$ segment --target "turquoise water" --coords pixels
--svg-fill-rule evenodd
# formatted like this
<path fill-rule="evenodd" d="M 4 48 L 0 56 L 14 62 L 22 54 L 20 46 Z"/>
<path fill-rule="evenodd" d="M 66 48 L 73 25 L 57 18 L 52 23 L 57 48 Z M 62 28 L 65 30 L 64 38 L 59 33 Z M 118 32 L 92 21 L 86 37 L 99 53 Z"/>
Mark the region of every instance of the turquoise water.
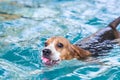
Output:
<path fill-rule="evenodd" d="M 109 22 L 110 22 L 119 16 L 120 16 L 120 0 L 66 0 L 0 0 L 0 80 L 120 80 L 120 46 L 114 44 L 114 48 L 109 52 L 107 56 L 103 56 L 93 60 L 89 61 L 79 61 L 75 59 L 73 60 L 67 61 L 63 61 L 58 65 L 56 65 L 52 67 L 48 67 L 42 64 L 40 58 L 44 42 L 47 38 L 54 36 L 63 36 L 70 40 L 71 43 L 73 43 L 80 39 L 84 38 L 102 28 L 106 27 Z M 120 31 L 120 26 L 118 28 Z"/>

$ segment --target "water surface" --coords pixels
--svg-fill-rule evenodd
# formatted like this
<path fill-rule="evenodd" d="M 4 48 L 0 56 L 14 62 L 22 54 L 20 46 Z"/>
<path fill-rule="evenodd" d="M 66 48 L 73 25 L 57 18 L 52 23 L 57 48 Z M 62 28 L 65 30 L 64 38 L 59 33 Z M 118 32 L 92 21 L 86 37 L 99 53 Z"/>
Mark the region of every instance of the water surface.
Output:
<path fill-rule="evenodd" d="M 92 60 L 94 61 L 79 61 L 75 59 L 73 60 L 67 61 L 63 61 L 58 65 L 56 65 L 52 67 L 48 67 L 43 65 L 40 58 L 41 54 L 41 51 L 44 46 L 44 41 L 48 38 L 54 36 L 63 36 L 70 40 L 71 43 L 75 43 L 78 40 L 88 36 L 93 33 L 100 29 L 105 27 L 113 20 L 119 16 L 120 16 L 120 0 L 66 0 L 0 0 L 0 79 L 3 80 L 119 80 L 120 78 L 120 46 L 114 44 L 114 48 L 109 52 L 107 56 L 100 57 L 97 59 Z M 120 31 L 120 26 L 118 28 Z"/>

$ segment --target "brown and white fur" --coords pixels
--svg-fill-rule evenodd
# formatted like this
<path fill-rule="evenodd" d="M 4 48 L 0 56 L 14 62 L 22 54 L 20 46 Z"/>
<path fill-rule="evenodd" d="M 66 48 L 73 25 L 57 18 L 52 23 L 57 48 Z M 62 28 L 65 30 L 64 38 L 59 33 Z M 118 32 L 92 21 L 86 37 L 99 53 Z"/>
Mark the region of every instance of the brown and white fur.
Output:
<path fill-rule="evenodd" d="M 100 52 L 100 54 L 103 49 L 112 49 L 110 48 L 105 48 L 107 47 L 102 45 L 104 44 L 102 44 L 103 42 L 106 46 L 108 43 L 108 41 L 111 45 L 110 41 L 114 40 L 115 39 L 120 38 L 120 32 L 118 32 L 116 28 L 117 26 L 120 22 L 120 17 L 119 17 L 116 19 L 108 25 L 109 26 L 105 28 L 86 38 L 80 41 L 76 41 L 78 42 L 74 44 L 71 44 L 66 38 L 60 37 L 53 37 L 48 39 L 45 43 L 45 47 L 42 51 L 42 61 L 46 64 L 48 65 L 55 64 L 61 61 L 62 60 L 69 60 L 75 58 L 79 59 L 80 60 L 85 59 L 90 56 L 94 56 L 99 55 L 99 51 Z M 97 49 L 98 48 L 93 45 L 98 45 L 99 43 L 99 46 L 102 46 L 101 49 L 102 50 Z M 87 47 L 84 46 L 87 45 Z M 93 47 L 95 48 L 90 48 Z"/>

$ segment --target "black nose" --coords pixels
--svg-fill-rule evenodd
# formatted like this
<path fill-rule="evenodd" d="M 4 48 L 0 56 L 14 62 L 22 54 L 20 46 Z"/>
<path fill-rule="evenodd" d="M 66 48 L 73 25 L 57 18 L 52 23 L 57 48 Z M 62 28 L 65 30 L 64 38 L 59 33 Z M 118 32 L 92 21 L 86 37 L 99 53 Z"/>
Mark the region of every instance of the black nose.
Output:
<path fill-rule="evenodd" d="M 45 49 L 41 52 L 43 52 L 43 56 L 49 56 L 51 54 L 51 50 L 49 49 Z"/>

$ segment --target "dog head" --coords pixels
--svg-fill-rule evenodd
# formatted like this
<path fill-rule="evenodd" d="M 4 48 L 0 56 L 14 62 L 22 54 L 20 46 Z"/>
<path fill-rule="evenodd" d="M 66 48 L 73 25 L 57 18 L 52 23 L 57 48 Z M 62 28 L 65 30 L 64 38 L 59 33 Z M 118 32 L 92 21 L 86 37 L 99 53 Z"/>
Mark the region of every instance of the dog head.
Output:
<path fill-rule="evenodd" d="M 86 55 L 83 54 L 84 50 L 79 48 L 76 46 L 71 44 L 66 38 L 60 37 L 51 37 L 53 38 L 49 38 L 45 43 L 45 46 L 43 50 L 42 51 L 42 60 L 44 63 L 48 65 L 55 64 L 61 61 L 62 60 L 69 60 L 75 58 L 80 59 L 78 58 L 82 58 Z"/>

